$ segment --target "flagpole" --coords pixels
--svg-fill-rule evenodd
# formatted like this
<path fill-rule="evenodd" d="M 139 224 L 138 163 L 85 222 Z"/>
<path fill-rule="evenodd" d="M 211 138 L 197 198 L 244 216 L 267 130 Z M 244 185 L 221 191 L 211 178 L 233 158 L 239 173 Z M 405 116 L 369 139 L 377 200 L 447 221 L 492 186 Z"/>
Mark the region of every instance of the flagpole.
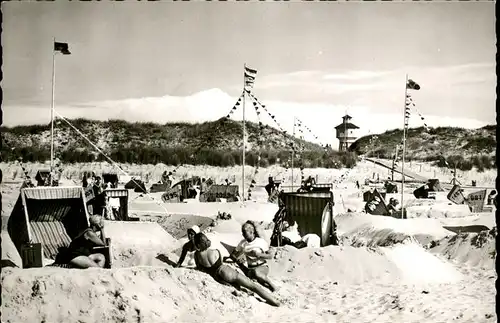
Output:
<path fill-rule="evenodd" d="M 53 183 L 53 175 L 52 175 L 54 168 L 54 117 L 55 95 L 55 52 L 54 48 L 52 48 L 53 56 L 53 61 L 52 82 L 52 92 L 51 113 L 51 158 L 50 162 L 51 176 L 51 187 Z M 53 37 L 53 42 L 52 47 L 54 47 L 55 41 L 55 37 Z"/>
<path fill-rule="evenodd" d="M 404 184 L 405 180 L 404 169 L 405 160 L 406 142 L 406 104 L 407 94 L 408 78 L 408 74 L 406 74 L 405 89 L 404 105 L 403 114 L 403 143 L 402 164 L 402 179 L 401 200 L 401 218 L 405 217 L 404 216 Z"/>
<path fill-rule="evenodd" d="M 292 141 L 292 151 L 291 170 L 291 177 L 292 175 L 291 188 L 292 192 L 293 192 L 294 176 L 294 169 L 295 143 L 295 132 L 296 116 L 294 116 L 293 130 Z"/>
<path fill-rule="evenodd" d="M 245 75 L 246 63 L 244 63 L 244 72 L 243 85 L 244 83 L 243 90 L 243 100 L 242 104 L 243 116 L 243 142 L 242 163 L 242 188 L 243 204 L 245 200 L 244 194 L 245 184 L 245 133 L 246 129 L 245 124 L 245 100 L 246 102 Z"/>

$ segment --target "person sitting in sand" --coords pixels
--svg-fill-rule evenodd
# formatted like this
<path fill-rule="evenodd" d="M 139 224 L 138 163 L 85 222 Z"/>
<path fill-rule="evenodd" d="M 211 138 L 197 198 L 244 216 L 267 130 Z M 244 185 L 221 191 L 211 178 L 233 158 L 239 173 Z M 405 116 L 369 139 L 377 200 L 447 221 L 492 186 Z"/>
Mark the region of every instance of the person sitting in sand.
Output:
<path fill-rule="evenodd" d="M 201 232 L 200 228 L 196 225 L 195 225 L 190 228 L 187 231 L 189 241 L 183 245 L 181 255 L 178 262 L 176 266 L 177 268 L 181 266 L 185 259 L 188 253 L 189 252 L 193 252 L 195 251 L 194 242 L 194 237 L 196 234 Z"/>
<path fill-rule="evenodd" d="M 398 212 L 397 209 L 397 205 L 400 203 L 394 198 L 390 198 L 389 203 L 387 206 L 388 210 L 390 215 L 392 215 Z"/>
<path fill-rule="evenodd" d="M 218 282 L 225 285 L 229 284 L 238 289 L 243 287 L 257 294 L 265 300 L 271 305 L 278 307 L 280 304 L 278 300 L 270 293 L 260 286 L 256 284 L 233 268 L 228 265 L 223 263 L 223 259 L 218 249 L 209 249 L 211 246 L 211 242 L 205 234 L 201 233 L 197 233 L 194 237 L 194 246 L 196 250 L 194 256 L 195 262 L 198 269 L 212 276 Z"/>
<path fill-rule="evenodd" d="M 106 260 L 104 255 L 100 253 L 93 253 L 93 247 L 105 246 L 105 243 L 100 239 L 95 231 L 91 227 L 84 230 L 73 239 L 68 248 L 57 255 L 53 266 L 84 269 L 92 267 L 104 268 Z"/>
<path fill-rule="evenodd" d="M 273 292 L 278 290 L 278 287 L 272 283 L 268 276 L 269 272 L 269 267 L 267 263 L 267 259 L 272 259 L 273 255 L 270 251 L 269 244 L 262 238 L 262 234 L 256 224 L 252 221 L 246 221 L 242 227 L 242 233 L 244 238 L 235 249 L 230 257 L 242 267 L 240 261 L 240 255 L 244 254 L 246 259 L 248 269 L 244 271 L 247 276 L 252 279 L 256 279 L 260 284 L 268 288 Z"/>

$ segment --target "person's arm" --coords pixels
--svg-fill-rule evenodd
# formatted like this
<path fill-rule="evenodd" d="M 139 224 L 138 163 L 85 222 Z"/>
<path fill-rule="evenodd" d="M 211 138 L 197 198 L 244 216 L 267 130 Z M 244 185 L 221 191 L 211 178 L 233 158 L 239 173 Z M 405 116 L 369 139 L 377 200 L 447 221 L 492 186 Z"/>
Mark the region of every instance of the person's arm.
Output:
<path fill-rule="evenodd" d="M 84 233 L 85 240 L 86 239 L 91 241 L 97 246 L 105 246 L 105 244 L 97 235 L 93 230 L 89 230 Z"/>
<path fill-rule="evenodd" d="M 254 250 L 248 253 L 250 256 L 257 257 L 263 259 L 272 259 L 273 257 L 273 255 L 270 250 L 266 252 L 263 252 L 262 249 L 257 249 L 259 250 Z"/>
<path fill-rule="evenodd" d="M 182 264 L 184 261 L 188 251 L 187 243 L 183 246 L 181 255 L 178 262 L 176 266 L 176 268 L 179 268 Z"/>

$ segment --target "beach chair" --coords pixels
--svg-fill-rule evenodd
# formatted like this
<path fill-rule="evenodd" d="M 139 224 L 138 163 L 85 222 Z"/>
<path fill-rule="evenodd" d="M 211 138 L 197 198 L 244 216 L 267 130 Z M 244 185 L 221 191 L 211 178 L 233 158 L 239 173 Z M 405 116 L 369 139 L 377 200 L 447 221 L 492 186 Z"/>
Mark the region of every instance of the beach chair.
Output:
<path fill-rule="evenodd" d="M 34 188 L 24 188 L 20 190 L 20 195 L 14 207 L 8 222 L 8 232 L 22 259 L 23 268 L 40 267 L 44 265 L 43 259 L 55 260 L 56 256 L 62 248 L 68 247 L 71 242 L 80 232 L 89 227 L 89 222 L 84 191 L 82 187 L 38 187 Z M 106 248 L 100 248 L 99 252 L 103 253 L 106 258 L 106 267 L 110 268 L 111 264 L 110 253 L 110 240 L 106 239 Z"/>
<path fill-rule="evenodd" d="M 336 229 L 336 225 L 334 219 L 333 207 L 334 205 L 333 192 L 330 191 L 326 192 L 294 192 L 282 193 L 280 197 L 285 212 L 284 219 L 291 225 L 298 224 L 298 231 L 301 236 L 308 234 L 316 234 L 321 238 L 321 247 L 332 244 L 337 244 Z"/>
<path fill-rule="evenodd" d="M 120 206 L 118 212 L 117 217 L 116 215 L 115 220 L 120 221 L 138 221 L 139 219 L 138 218 L 130 217 L 128 215 L 128 207 L 129 191 L 126 189 L 106 189 L 104 192 L 105 196 L 111 198 L 117 198 L 119 201 Z"/>

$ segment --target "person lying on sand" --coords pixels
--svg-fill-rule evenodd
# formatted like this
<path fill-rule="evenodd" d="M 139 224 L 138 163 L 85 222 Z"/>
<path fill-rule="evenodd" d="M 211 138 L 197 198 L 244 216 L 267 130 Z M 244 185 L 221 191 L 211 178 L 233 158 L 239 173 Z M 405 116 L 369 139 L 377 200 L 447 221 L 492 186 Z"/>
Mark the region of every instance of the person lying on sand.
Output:
<path fill-rule="evenodd" d="M 233 268 L 228 265 L 223 263 L 223 259 L 218 249 L 209 249 L 211 245 L 211 241 L 202 233 L 198 233 L 194 236 L 194 240 L 193 242 L 196 250 L 194 256 L 195 262 L 198 269 L 209 274 L 217 281 L 222 284 L 229 284 L 238 289 L 243 287 L 257 294 L 273 306 L 280 306 L 279 301 L 270 293 L 260 286 L 256 284 Z"/>
<path fill-rule="evenodd" d="M 201 232 L 200 228 L 196 225 L 195 225 L 190 228 L 187 231 L 189 241 L 183 245 L 182 252 L 178 262 L 176 266 L 177 268 L 181 266 L 184 261 L 186 256 L 188 252 L 193 252 L 195 251 L 194 242 L 194 237 L 196 234 Z"/>
<path fill-rule="evenodd" d="M 91 267 L 96 267 L 103 268 L 106 260 L 104 255 L 99 253 L 93 253 L 93 247 L 105 246 L 105 244 L 90 227 L 80 233 L 77 237 L 73 239 L 68 248 L 57 255 L 53 266 L 85 269 Z"/>
<path fill-rule="evenodd" d="M 252 221 L 246 221 L 242 227 L 242 233 L 244 238 L 235 249 L 230 257 L 238 263 L 240 258 L 239 255 L 244 254 L 246 259 L 248 269 L 244 271 L 247 276 L 252 279 L 256 279 L 259 283 L 268 288 L 273 292 L 278 290 L 278 286 L 274 285 L 268 277 L 269 271 L 269 267 L 267 263 L 267 259 L 272 259 L 273 255 L 270 251 L 268 242 L 262 238 L 262 233 L 259 233 L 259 227 Z M 240 263 L 240 268 L 242 267 Z"/>

